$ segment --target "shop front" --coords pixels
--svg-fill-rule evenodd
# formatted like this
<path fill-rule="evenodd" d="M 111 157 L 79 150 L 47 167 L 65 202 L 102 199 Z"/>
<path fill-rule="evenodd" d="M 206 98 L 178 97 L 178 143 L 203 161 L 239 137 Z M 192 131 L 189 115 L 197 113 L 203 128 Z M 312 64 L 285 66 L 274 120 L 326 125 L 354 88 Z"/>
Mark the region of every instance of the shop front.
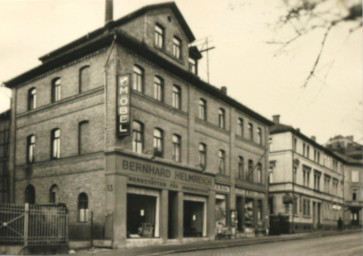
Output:
<path fill-rule="evenodd" d="M 120 152 L 107 153 L 107 164 L 106 182 L 107 192 L 106 203 L 108 212 L 112 212 L 113 220 L 112 226 L 106 227 L 106 232 L 111 234 L 114 248 L 129 246 L 138 246 L 163 243 L 174 240 L 185 241 L 192 239 L 214 239 L 215 230 L 214 223 L 216 194 L 214 190 L 214 175 L 203 173 L 197 170 L 183 168 L 178 165 L 166 164 L 161 161 L 133 157 Z"/>

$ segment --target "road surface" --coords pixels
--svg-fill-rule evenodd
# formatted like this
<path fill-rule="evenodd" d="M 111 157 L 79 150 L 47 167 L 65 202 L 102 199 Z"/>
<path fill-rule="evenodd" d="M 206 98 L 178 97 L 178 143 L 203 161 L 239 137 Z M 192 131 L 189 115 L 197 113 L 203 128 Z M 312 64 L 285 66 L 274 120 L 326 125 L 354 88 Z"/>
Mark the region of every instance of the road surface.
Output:
<path fill-rule="evenodd" d="M 252 256 L 316 256 L 363 256 L 363 238 L 362 233 L 352 233 L 343 235 L 329 236 L 310 239 L 306 239 L 289 241 L 278 242 L 244 246 L 219 249 L 207 250 L 190 252 L 171 254 L 173 256 Z"/>

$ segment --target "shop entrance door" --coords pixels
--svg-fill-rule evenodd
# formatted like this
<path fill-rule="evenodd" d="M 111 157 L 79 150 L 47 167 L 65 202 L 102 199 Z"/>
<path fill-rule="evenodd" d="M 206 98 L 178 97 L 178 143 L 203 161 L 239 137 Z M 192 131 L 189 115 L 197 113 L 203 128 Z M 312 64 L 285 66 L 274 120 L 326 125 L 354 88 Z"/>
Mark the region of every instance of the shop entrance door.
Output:
<path fill-rule="evenodd" d="M 184 237 L 202 237 L 204 232 L 204 212 L 205 204 L 204 202 L 188 201 L 184 200 L 184 216 L 183 221 L 184 233 Z"/>

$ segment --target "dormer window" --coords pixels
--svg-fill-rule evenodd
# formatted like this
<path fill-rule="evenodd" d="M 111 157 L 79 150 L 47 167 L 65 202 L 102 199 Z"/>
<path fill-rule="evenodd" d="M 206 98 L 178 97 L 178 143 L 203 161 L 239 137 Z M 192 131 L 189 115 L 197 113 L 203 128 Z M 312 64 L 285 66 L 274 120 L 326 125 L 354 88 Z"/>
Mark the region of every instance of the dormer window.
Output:
<path fill-rule="evenodd" d="M 178 38 L 174 36 L 173 41 L 173 56 L 178 59 L 181 59 L 181 40 Z"/>
<path fill-rule="evenodd" d="M 164 30 L 161 26 L 156 24 L 155 27 L 155 42 L 154 42 L 156 47 L 162 49 L 164 46 Z"/>

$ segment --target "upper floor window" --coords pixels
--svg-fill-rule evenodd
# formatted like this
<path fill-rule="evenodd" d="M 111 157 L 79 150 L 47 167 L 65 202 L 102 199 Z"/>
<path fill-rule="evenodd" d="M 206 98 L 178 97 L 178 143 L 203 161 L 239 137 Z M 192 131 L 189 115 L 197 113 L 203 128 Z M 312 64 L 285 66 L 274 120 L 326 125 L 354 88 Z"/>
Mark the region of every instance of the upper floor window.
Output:
<path fill-rule="evenodd" d="M 174 36 L 173 41 L 173 49 L 172 47 L 173 52 L 173 56 L 177 58 L 177 59 L 181 59 L 181 44 L 182 44 L 180 39 Z"/>
<path fill-rule="evenodd" d="M 163 157 L 163 131 L 161 129 L 157 128 L 155 128 L 153 134 L 153 143 L 154 153 L 156 156 Z"/>
<path fill-rule="evenodd" d="M 246 176 L 247 181 L 252 182 L 253 182 L 253 173 L 254 169 L 253 162 L 250 158 L 250 160 L 248 160 L 248 171 L 247 178 Z"/>
<path fill-rule="evenodd" d="M 243 137 L 244 133 L 244 122 L 242 118 L 238 118 L 238 128 L 237 133 L 238 135 Z"/>
<path fill-rule="evenodd" d="M 351 181 L 354 182 L 359 182 L 359 172 L 355 170 L 351 172 Z"/>
<path fill-rule="evenodd" d="M 248 123 L 249 138 L 251 140 L 253 140 L 253 124 L 252 123 Z"/>
<path fill-rule="evenodd" d="M 60 129 L 53 129 L 51 135 L 51 157 L 52 159 L 56 159 L 60 158 Z"/>
<path fill-rule="evenodd" d="M 154 31 L 155 33 L 154 42 L 156 47 L 161 48 L 165 47 L 164 46 L 164 28 L 163 28 L 159 25 L 156 24 L 155 27 Z"/>
<path fill-rule="evenodd" d="M 144 136 L 143 125 L 141 122 L 137 121 L 133 121 L 132 126 L 132 148 L 133 152 L 140 153 L 140 155 L 143 151 L 143 138 Z"/>
<path fill-rule="evenodd" d="M 262 144 L 262 129 L 261 128 L 257 128 L 257 142 L 258 144 Z"/>
<path fill-rule="evenodd" d="M 83 66 L 79 71 L 79 93 L 87 91 L 90 87 L 90 70 L 89 66 Z"/>
<path fill-rule="evenodd" d="M 78 197 L 78 218 L 79 222 L 87 222 L 88 220 L 88 197 L 86 193 L 80 193 Z"/>
<path fill-rule="evenodd" d="M 159 77 L 155 76 L 154 79 L 154 98 L 159 101 L 163 101 L 163 80 Z"/>
<path fill-rule="evenodd" d="M 78 143 L 79 141 L 78 149 L 78 153 L 81 154 L 87 153 L 90 151 L 89 138 L 90 140 L 89 129 L 89 122 L 87 121 L 83 121 L 79 123 L 78 130 Z"/>
<path fill-rule="evenodd" d="M 219 173 L 223 175 L 225 175 L 225 151 L 221 150 L 220 149 L 218 153 L 219 163 Z"/>
<path fill-rule="evenodd" d="M 310 168 L 304 167 L 303 168 L 303 185 L 309 187 L 310 181 Z"/>
<path fill-rule="evenodd" d="M 326 193 L 330 193 L 330 178 L 331 180 L 330 176 L 326 175 L 324 177 L 324 188 Z"/>
<path fill-rule="evenodd" d="M 59 78 L 57 78 L 52 81 L 52 85 L 51 100 L 53 103 L 59 101 L 61 98 L 61 79 Z"/>
<path fill-rule="evenodd" d="M 316 190 L 320 190 L 320 181 L 321 173 L 317 171 L 314 171 L 314 189 Z"/>
<path fill-rule="evenodd" d="M 175 85 L 173 86 L 172 97 L 172 106 L 177 109 L 181 109 L 181 88 Z"/>
<path fill-rule="evenodd" d="M 27 163 L 33 163 L 35 159 L 35 135 L 31 135 L 27 137 Z"/>
<path fill-rule="evenodd" d="M 201 143 L 199 145 L 199 163 L 200 167 L 205 168 L 206 166 L 206 160 L 207 146 L 205 144 Z"/>
<path fill-rule="evenodd" d="M 29 88 L 28 95 L 28 110 L 32 110 L 36 108 L 36 99 L 37 101 L 36 94 L 36 88 L 31 88 L 30 90 Z"/>
<path fill-rule="evenodd" d="M 241 156 L 239 156 L 238 167 L 238 173 L 237 178 L 239 179 L 243 179 L 244 173 L 244 158 Z"/>
<path fill-rule="evenodd" d="M 263 179 L 261 178 L 263 178 L 262 171 L 262 165 L 263 164 L 259 163 L 257 165 L 256 173 L 257 171 L 256 175 L 257 181 L 256 179 L 257 183 L 263 183 Z"/>
<path fill-rule="evenodd" d="M 197 74 L 197 67 L 196 63 L 197 64 L 196 60 L 195 60 L 191 58 L 189 58 L 189 71 L 194 74 Z"/>
<path fill-rule="evenodd" d="M 203 120 L 207 120 L 207 103 L 204 99 L 200 98 L 202 99 L 199 99 L 199 109 L 198 107 L 199 113 L 199 118 Z"/>
<path fill-rule="evenodd" d="M 311 147 L 307 146 L 306 157 L 309 158 L 310 156 L 310 148 Z"/>
<path fill-rule="evenodd" d="M 133 68 L 133 87 L 132 85 L 133 90 L 137 91 L 142 93 L 143 91 L 144 76 L 144 72 L 143 69 L 138 66 L 134 65 Z"/>
<path fill-rule="evenodd" d="M 295 136 L 293 139 L 293 150 L 296 151 L 297 147 L 297 139 Z"/>
<path fill-rule="evenodd" d="M 58 186 L 56 185 L 52 185 L 49 191 L 49 203 L 53 203 L 54 204 L 58 202 L 57 197 L 58 190 Z"/>
<path fill-rule="evenodd" d="M 225 110 L 222 108 L 220 108 L 218 113 L 219 127 L 225 129 Z"/>
<path fill-rule="evenodd" d="M 179 135 L 173 134 L 172 139 L 172 145 L 173 149 L 172 156 L 173 160 L 176 161 L 180 162 L 181 160 L 181 137 Z"/>

